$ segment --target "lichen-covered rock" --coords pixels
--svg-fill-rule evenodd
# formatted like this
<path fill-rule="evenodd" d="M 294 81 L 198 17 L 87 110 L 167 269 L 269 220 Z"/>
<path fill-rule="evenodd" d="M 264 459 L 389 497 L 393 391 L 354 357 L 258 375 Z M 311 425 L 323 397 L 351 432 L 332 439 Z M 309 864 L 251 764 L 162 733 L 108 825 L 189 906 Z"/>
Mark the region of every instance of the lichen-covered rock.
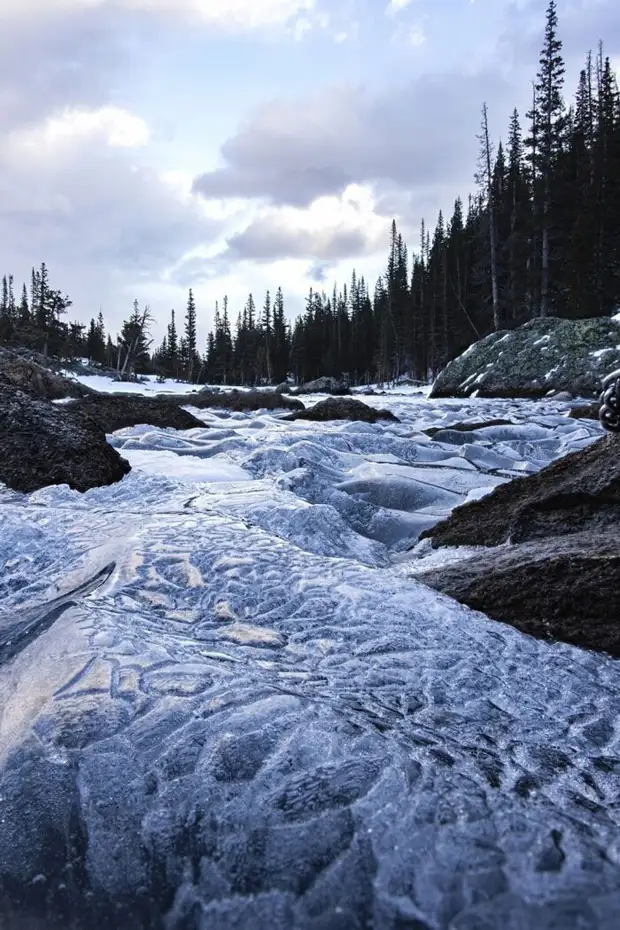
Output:
<path fill-rule="evenodd" d="M 55 405 L 48 401 L 35 399 L 13 388 L 5 387 L 0 393 L 0 481 L 13 490 L 28 493 L 49 485 L 67 484 L 73 489 L 81 491 L 117 482 L 130 471 L 130 465 L 106 442 L 105 433 L 91 418 L 71 409 L 71 405 Z"/>
<path fill-rule="evenodd" d="M 313 407 L 296 412 L 285 419 L 292 420 L 301 419 L 315 421 L 343 420 L 360 421 L 370 423 L 374 423 L 380 420 L 399 422 L 398 418 L 389 411 L 373 408 L 356 399 L 349 397 L 331 397 L 317 403 Z"/>
<path fill-rule="evenodd" d="M 136 394 L 102 394 L 90 395 L 72 403 L 71 408 L 87 414 L 107 433 L 141 424 L 146 424 L 156 427 L 183 430 L 197 428 L 208 428 L 205 424 L 182 407 L 177 399 L 162 397 L 146 397 Z"/>
<path fill-rule="evenodd" d="M 516 330 L 494 333 L 476 343 L 447 365 L 433 384 L 430 397 L 541 397 L 553 392 L 569 392 L 572 396 L 595 397 L 600 394 L 602 380 L 612 369 L 620 367 L 620 322 L 610 318 L 567 320 L 555 318 L 533 319 Z"/>
<path fill-rule="evenodd" d="M 62 376 L 11 350 L 5 349 L 0 349 L 0 391 L 15 389 L 19 390 L 31 397 L 44 400 L 85 397 L 92 393 L 89 389 L 80 384 Z"/>

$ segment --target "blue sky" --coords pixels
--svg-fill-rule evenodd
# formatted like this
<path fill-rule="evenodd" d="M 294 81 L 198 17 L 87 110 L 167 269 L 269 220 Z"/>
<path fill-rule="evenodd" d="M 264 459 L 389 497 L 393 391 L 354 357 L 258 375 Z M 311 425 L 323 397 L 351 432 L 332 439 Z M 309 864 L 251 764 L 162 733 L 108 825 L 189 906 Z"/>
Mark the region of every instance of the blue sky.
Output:
<path fill-rule="evenodd" d="M 210 326 L 215 301 L 228 294 L 234 316 L 251 290 L 259 304 L 267 288 L 283 287 L 289 316 L 301 311 L 308 288 L 349 280 L 353 267 L 373 283 L 383 268 L 392 216 L 414 248 L 422 216 L 432 227 L 440 208 L 449 213 L 455 197 L 472 191 L 481 104 L 487 101 L 495 138 L 504 132 L 513 106 L 525 112 L 542 38 L 546 0 L 257 0 L 23 0 L 0 0 L 0 215 L 4 272 L 27 279 L 31 265 L 47 261 L 53 283 L 72 295 L 76 317 L 86 320 L 102 308 L 114 334 L 135 297 L 151 306 L 162 330 L 172 306 L 181 313 L 190 284 L 195 290 L 202 339 Z M 620 66 L 620 16 L 618 0 L 559 0 L 560 31 L 567 61 L 567 98 L 586 53 L 603 37 L 607 54 Z"/>

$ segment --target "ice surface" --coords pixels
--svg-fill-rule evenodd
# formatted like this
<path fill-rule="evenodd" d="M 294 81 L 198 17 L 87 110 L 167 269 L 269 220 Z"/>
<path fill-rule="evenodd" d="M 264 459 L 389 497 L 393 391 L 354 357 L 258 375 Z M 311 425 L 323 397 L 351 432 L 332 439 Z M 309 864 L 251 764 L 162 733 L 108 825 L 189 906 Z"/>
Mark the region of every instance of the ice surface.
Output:
<path fill-rule="evenodd" d="M 620 664 L 566 645 L 541 643 L 477 614 L 416 582 L 415 571 L 463 553 L 434 553 L 417 535 L 461 501 L 593 441 L 603 430 L 593 421 L 569 420 L 566 405 L 550 401 L 430 401 L 414 394 L 367 398 L 399 416 L 400 424 L 288 423 L 276 415 L 200 412 L 203 420 L 223 428 L 180 432 L 138 427 L 114 434 L 113 443 L 135 463 L 122 483 L 80 495 L 60 486 L 29 495 L 0 493 L 0 911 L 0 926 L 84 927 L 273 930 L 370 927 L 460 930 L 616 928 L 620 904 L 620 732 Z M 500 419 L 515 423 L 457 435 L 450 424 Z M 421 431 L 431 426 L 446 429 L 433 441 Z"/>

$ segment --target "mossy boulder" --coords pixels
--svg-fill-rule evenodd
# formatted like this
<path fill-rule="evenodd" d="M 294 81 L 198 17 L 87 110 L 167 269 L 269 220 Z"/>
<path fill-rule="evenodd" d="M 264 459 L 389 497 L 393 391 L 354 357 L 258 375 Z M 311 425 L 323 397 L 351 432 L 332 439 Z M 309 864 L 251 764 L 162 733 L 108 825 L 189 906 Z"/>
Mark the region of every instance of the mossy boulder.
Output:
<path fill-rule="evenodd" d="M 611 371 L 620 367 L 620 323 L 611 317 L 569 320 L 555 318 L 535 319 L 516 329 L 491 334 L 473 345 L 446 366 L 433 384 L 430 397 L 543 397 L 552 393 L 567 392 L 576 397 L 596 397 L 600 394 L 602 379 Z"/>

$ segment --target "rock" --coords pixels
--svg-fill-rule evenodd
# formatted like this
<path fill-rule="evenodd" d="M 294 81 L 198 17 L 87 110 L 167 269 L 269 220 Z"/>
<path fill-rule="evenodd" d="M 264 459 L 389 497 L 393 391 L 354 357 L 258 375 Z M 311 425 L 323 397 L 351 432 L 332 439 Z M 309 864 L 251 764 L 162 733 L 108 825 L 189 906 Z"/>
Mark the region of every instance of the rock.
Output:
<path fill-rule="evenodd" d="M 433 384 L 430 397 L 465 397 L 473 395 L 484 397 L 543 397 L 554 391 L 558 400 L 560 392 L 568 392 L 571 396 L 594 397 L 599 395 L 603 378 L 614 368 L 620 368 L 620 322 L 610 318 L 567 320 L 555 318 L 533 319 L 516 330 L 494 333 L 476 343 L 447 365 Z"/>
<path fill-rule="evenodd" d="M 593 403 L 591 404 L 587 404 L 574 406 L 570 411 L 568 415 L 570 418 L 581 419 L 586 419 L 599 420 L 599 410 L 600 408 L 598 403 Z"/>
<path fill-rule="evenodd" d="M 370 423 L 374 423 L 380 420 L 387 420 L 395 422 L 400 422 L 396 416 L 387 410 L 378 410 L 368 406 L 359 400 L 349 397 L 332 397 L 319 402 L 310 408 L 295 413 L 284 419 L 291 420 L 303 419 L 314 421 L 345 420 L 360 421 Z"/>
<path fill-rule="evenodd" d="M 176 402 L 185 406 L 192 406 L 199 409 L 217 408 L 231 410 L 235 412 L 265 409 L 271 410 L 278 409 L 303 410 L 304 406 L 302 402 L 283 395 L 275 391 L 259 391 L 255 390 L 245 391 L 236 390 L 215 392 L 209 389 L 191 394 L 175 396 Z"/>
<path fill-rule="evenodd" d="M 570 391 L 559 391 L 553 394 L 551 398 L 555 401 L 567 402 L 573 400 L 573 396 Z"/>
<path fill-rule="evenodd" d="M 291 386 L 287 381 L 282 382 L 275 387 L 275 393 L 286 394 L 291 393 Z"/>
<path fill-rule="evenodd" d="M 93 394 L 72 403 L 70 407 L 91 417 L 105 433 L 111 433 L 117 430 L 141 424 L 146 424 L 156 427 L 181 429 L 208 428 L 203 422 L 181 407 L 177 399 L 162 397 L 145 397 L 138 394 L 102 394 Z"/>
<path fill-rule="evenodd" d="M 0 390 L 12 388 L 19 390 L 31 397 L 44 400 L 85 397 L 92 393 L 89 389 L 54 372 L 11 350 L 5 349 L 0 349 Z"/>
<path fill-rule="evenodd" d="M 319 394 L 329 394 L 337 396 L 350 395 L 349 385 L 342 381 L 332 377 L 322 377 L 306 383 L 297 388 L 294 392 L 296 395 Z"/>
<path fill-rule="evenodd" d="M 565 456 L 535 474 L 499 486 L 485 498 L 456 508 L 448 519 L 423 532 L 420 538 L 430 537 L 433 546 L 480 546 L 486 548 L 472 557 L 417 575 L 417 579 L 500 621 L 507 622 L 532 635 L 561 640 L 589 648 L 601 650 L 620 657 L 620 552 L 617 545 L 620 528 L 620 440 L 609 434 L 587 448 Z"/>
<path fill-rule="evenodd" d="M 616 527 L 612 532 L 591 531 L 523 543 L 514 546 L 488 550 L 470 558 L 415 576 L 418 580 L 497 620 L 511 624 L 524 632 L 540 638 L 558 640 L 586 648 L 600 650 L 620 658 L 620 554 Z"/>
<path fill-rule="evenodd" d="M 49 485 L 66 484 L 79 492 L 120 481 L 130 470 L 130 465 L 106 442 L 105 433 L 92 419 L 72 409 L 70 405 L 55 405 L 49 401 L 35 399 L 14 388 L 5 388 L 0 393 L 0 480 L 13 490 L 28 493 Z"/>
<path fill-rule="evenodd" d="M 509 541 L 514 543 L 589 530 L 603 530 L 616 526 L 620 521 L 620 443 L 614 435 L 607 435 L 585 449 L 566 455 L 535 474 L 500 485 L 484 498 L 456 507 L 448 518 L 422 533 L 420 538 L 431 537 L 433 547 L 450 546 L 497 546 Z"/>
<path fill-rule="evenodd" d="M 437 434 L 453 431 L 464 432 L 473 432 L 487 427 L 514 426 L 514 422 L 504 419 L 495 419 L 491 420 L 478 422 L 459 422 L 446 427 L 430 427 L 423 431 L 428 437 L 437 437 Z"/>

